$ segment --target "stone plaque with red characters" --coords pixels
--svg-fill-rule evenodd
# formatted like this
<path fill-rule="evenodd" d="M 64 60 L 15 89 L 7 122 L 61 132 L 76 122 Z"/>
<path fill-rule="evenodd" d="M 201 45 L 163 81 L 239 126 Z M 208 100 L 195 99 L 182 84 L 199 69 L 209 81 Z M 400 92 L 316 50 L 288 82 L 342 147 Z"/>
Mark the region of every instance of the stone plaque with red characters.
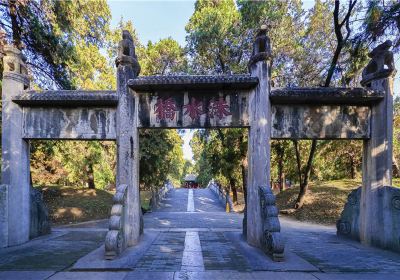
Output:
<path fill-rule="evenodd" d="M 152 93 L 141 93 L 139 96 L 139 126 L 143 128 L 159 127 L 184 128 L 197 128 L 202 127 L 206 128 L 217 127 L 246 127 L 249 125 L 248 112 L 248 92 L 244 91 L 239 92 L 229 91 L 205 92 L 169 92 L 164 91 Z"/>

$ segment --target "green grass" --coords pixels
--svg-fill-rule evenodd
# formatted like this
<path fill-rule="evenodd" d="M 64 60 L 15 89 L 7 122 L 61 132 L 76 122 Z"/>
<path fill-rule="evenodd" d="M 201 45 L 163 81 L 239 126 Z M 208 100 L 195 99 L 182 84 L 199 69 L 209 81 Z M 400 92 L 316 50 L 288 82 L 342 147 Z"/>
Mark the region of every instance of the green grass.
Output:
<path fill-rule="evenodd" d="M 93 220 L 106 219 L 110 218 L 110 212 L 113 202 L 114 191 L 63 186 L 37 186 L 37 188 L 42 189 L 44 201 L 48 207 L 51 220 L 54 225 L 70 224 Z M 145 191 L 141 192 L 141 203 L 143 208 L 148 209 L 149 207 L 150 193 Z"/>
<path fill-rule="evenodd" d="M 289 211 L 287 215 L 301 221 L 305 221 L 323 224 L 335 224 L 340 215 L 348 196 L 351 191 L 361 185 L 361 180 L 334 180 L 336 181 L 318 182 L 314 182 L 310 184 L 310 188 L 307 194 L 305 202 L 302 208 L 296 211 Z M 280 210 L 292 209 L 298 194 L 298 187 L 294 187 L 277 194 L 277 205 Z"/>
<path fill-rule="evenodd" d="M 400 187 L 400 178 L 394 178 L 393 181 L 393 186 L 398 187 Z"/>
<path fill-rule="evenodd" d="M 112 204 L 113 192 L 103 190 L 83 188 L 60 186 L 41 186 L 39 187 L 42 191 L 44 200 L 48 208 L 52 223 L 56 225 L 82 222 L 92 220 L 104 219 L 109 217 L 110 211 Z"/>

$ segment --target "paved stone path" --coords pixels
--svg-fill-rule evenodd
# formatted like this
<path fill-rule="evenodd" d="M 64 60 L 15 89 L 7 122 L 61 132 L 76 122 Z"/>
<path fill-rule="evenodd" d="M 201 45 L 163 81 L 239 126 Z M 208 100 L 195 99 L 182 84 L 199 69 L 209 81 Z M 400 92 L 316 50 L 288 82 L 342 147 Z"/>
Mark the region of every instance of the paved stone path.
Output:
<path fill-rule="evenodd" d="M 141 241 L 137 246 L 128 249 L 126 253 L 115 261 L 104 261 L 103 256 L 104 248 L 102 244 L 108 227 L 107 220 L 90 222 L 56 228 L 51 235 L 39 238 L 21 246 L 0 249 L 0 279 L 29 279 L 33 280 L 50 279 L 54 280 L 63 279 L 155 279 L 159 280 L 168 279 L 312 279 L 400 279 L 400 255 L 379 249 L 366 247 L 356 242 L 336 237 L 334 227 L 308 224 L 281 218 L 282 232 L 286 242 L 285 261 L 280 263 L 274 262 L 261 251 L 249 246 L 241 236 L 242 214 L 226 213 L 224 208 L 209 189 L 173 189 L 165 198 L 158 209 L 144 216 L 145 232 Z"/>

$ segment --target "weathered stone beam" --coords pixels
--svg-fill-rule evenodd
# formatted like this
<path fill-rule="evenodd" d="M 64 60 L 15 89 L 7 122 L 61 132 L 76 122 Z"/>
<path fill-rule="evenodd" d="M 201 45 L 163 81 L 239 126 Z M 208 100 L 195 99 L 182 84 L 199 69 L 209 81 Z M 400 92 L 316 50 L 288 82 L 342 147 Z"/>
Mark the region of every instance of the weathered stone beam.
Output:
<path fill-rule="evenodd" d="M 116 107 L 118 103 L 118 96 L 115 91 L 93 91 L 71 90 L 59 90 L 55 91 L 25 91 L 20 95 L 14 97 L 12 101 L 22 106 L 38 106 L 49 107 L 60 106 L 65 107 L 88 106 L 103 106 Z"/>
<path fill-rule="evenodd" d="M 272 105 L 272 133 L 271 138 L 278 139 L 368 139 L 370 136 L 370 119 L 371 111 L 369 107 L 365 106 L 329 105 L 322 106 L 314 105 Z"/>
<path fill-rule="evenodd" d="M 23 108 L 23 139 L 71 139 L 94 140 L 116 140 L 116 109 L 103 107 L 93 108 L 86 108 L 82 107 L 74 108 L 64 108 L 58 107 L 54 108 L 37 107 Z"/>
<path fill-rule="evenodd" d="M 316 87 L 312 88 L 308 87 L 309 88 L 276 88 L 271 90 L 270 99 L 273 104 L 335 104 L 360 105 L 369 105 L 377 103 L 384 98 L 384 92 L 380 91 L 375 91 L 370 89 L 360 88 L 350 88 Z"/>
<path fill-rule="evenodd" d="M 256 87 L 258 83 L 258 78 L 247 75 L 222 75 L 218 76 L 214 75 L 180 75 L 176 76 L 150 76 L 140 77 L 129 80 L 128 84 L 130 88 L 138 92 L 141 91 L 176 90 L 203 89 L 250 89 Z M 204 92 L 199 92 L 200 96 Z"/>

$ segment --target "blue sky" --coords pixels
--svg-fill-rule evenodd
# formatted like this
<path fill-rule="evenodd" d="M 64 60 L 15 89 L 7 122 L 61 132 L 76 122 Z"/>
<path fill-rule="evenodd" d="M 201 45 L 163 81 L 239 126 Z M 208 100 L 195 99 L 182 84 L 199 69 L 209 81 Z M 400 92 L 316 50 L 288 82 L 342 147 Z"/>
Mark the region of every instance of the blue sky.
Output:
<path fill-rule="evenodd" d="M 194 10 L 194 0 L 108 0 L 110 6 L 112 15 L 112 25 L 115 27 L 122 17 L 125 20 L 131 20 L 137 32 L 140 41 L 145 44 L 150 40 L 153 42 L 163 38 L 171 37 L 177 41 L 180 45 L 184 46 L 186 33 L 185 27 Z M 189 143 L 194 131 L 188 129 L 183 136 L 184 142 L 183 149 L 185 158 L 192 159 L 192 152 Z M 397 54 L 395 58 L 396 66 L 399 70 L 396 76 L 394 87 L 396 94 L 400 88 L 400 58 Z M 314 0 L 303 0 L 304 9 L 310 9 L 314 5 Z"/>

